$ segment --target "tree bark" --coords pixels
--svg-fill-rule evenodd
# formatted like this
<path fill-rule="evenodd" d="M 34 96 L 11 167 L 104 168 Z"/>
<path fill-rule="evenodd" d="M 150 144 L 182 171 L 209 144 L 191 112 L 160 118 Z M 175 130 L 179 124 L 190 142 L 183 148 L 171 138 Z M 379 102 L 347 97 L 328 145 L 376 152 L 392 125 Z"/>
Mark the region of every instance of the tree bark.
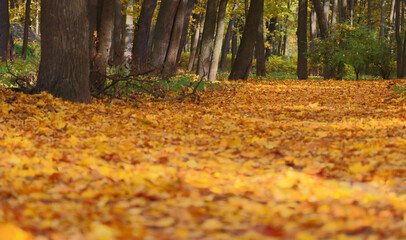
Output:
<path fill-rule="evenodd" d="M 98 94 L 104 89 L 106 81 L 106 73 L 108 61 L 110 54 L 112 39 L 112 32 L 114 23 L 115 7 L 115 0 L 103 0 L 102 10 L 100 20 L 100 30 L 97 35 L 98 35 L 98 46 L 94 60 L 94 64 L 92 67 L 90 77 L 90 82 L 91 90 L 96 94 Z"/>
<path fill-rule="evenodd" d="M 141 10 L 137 25 L 138 26 L 136 31 L 134 31 L 134 40 L 132 52 L 133 57 L 132 58 L 132 71 L 136 73 L 140 73 L 140 72 L 144 71 L 147 65 L 148 53 L 148 42 L 150 37 L 153 14 L 157 5 L 157 0 L 144 0 Z"/>
<path fill-rule="evenodd" d="M 320 0 L 312 0 L 317 17 L 318 25 L 319 23 L 320 34 L 322 38 L 327 38 L 328 36 L 328 30 L 326 22 L 328 20 L 326 20 Z"/>
<path fill-rule="evenodd" d="M 112 65 L 114 66 L 118 66 L 124 63 L 124 50 L 122 44 L 122 36 L 123 38 L 125 33 L 122 32 L 122 22 L 121 24 L 122 18 L 122 9 L 121 0 L 115 0 L 115 11 L 114 22 L 113 39 L 111 52 L 112 60 Z"/>
<path fill-rule="evenodd" d="M 191 45 L 190 55 L 188 65 L 188 71 L 192 71 L 196 55 L 197 55 L 198 47 L 199 43 L 201 24 L 202 14 L 203 13 L 199 14 L 196 20 L 196 26 L 194 34 L 192 36 Z"/>
<path fill-rule="evenodd" d="M 176 16 L 173 24 L 173 28 L 170 41 L 167 52 L 162 71 L 163 75 L 168 77 L 174 74 L 176 70 L 176 62 L 181 41 L 183 31 L 186 12 L 187 8 L 188 0 L 180 0 L 177 10 Z"/>
<path fill-rule="evenodd" d="M 210 64 L 209 72 L 208 81 L 214 81 L 216 80 L 217 72 L 219 64 L 219 61 L 222 45 L 224 33 L 225 23 L 225 17 L 228 0 L 220 0 L 218 13 L 217 22 L 217 28 L 215 40 L 212 60 Z"/>
<path fill-rule="evenodd" d="M 23 38 L 22 58 L 25 59 L 26 59 L 27 54 L 28 42 L 28 35 L 30 23 L 30 18 L 31 4 L 31 0 L 27 0 L 26 2 L 25 17 L 24 33 Z"/>
<path fill-rule="evenodd" d="M 307 7 L 308 1 L 306 0 L 299 0 L 298 25 L 297 31 L 298 43 L 298 50 L 297 71 L 297 75 L 299 80 L 304 80 L 308 78 L 307 63 L 306 53 L 307 51 Z"/>
<path fill-rule="evenodd" d="M 10 28 L 9 15 L 8 0 L 0 0 L 0 61 L 5 61 L 9 59 L 10 57 L 10 40 L 9 42 L 10 36 Z"/>
<path fill-rule="evenodd" d="M 367 21 L 368 27 L 370 31 L 372 27 L 371 22 L 371 0 L 367 0 L 367 9 L 368 7 L 367 15 L 368 13 Z"/>
<path fill-rule="evenodd" d="M 236 80 L 241 79 L 246 80 L 249 76 L 250 67 L 253 55 L 253 51 L 255 43 L 258 33 L 258 25 L 260 24 L 261 14 L 259 14 L 263 11 L 264 5 L 264 0 L 252 0 L 250 6 L 245 27 L 240 46 L 238 50 L 235 62 L 233 64 L 229 78 L 231 80 Z"/>
<path fill-rule="evenodd" d="M 235 14 L 229 22 L 224 41 L 221 52 L 220 67 L 220 71 L 224 73 L 226 68 L 227 62 L 227 56 L 230 50 L 230 44 L 233 32 L 233 29 L 236 21 L 236 17 Z M 238 7 L 237 3 L 236 6 Z"/>
<path fill-rule="evenodd" d="M 152 42 L 151 48 L 151 52 L 149 56 L 149 70 L 153 70 L 155 74 L 161 73 L 163 63 L 164 63 L 168 48 L 173 27 L 174 20 L 176 15 L 176 13 L 180 0 L 163 0 L 161 3 L 157 21 L 155 27 Z"/>
<path fill-rule="evenodd" d="M 237 30 L 233 30 L 232 34 L 231 49 L 232 58 L 231 61 L 231 65 L 233 64 L 236 58 L 237 53 L 238 49 L 238 43 Z"/>
<path fill-rule="evenodd" d="M 41 5 L 41 60 L 39 70 L 38 80 L 36 88 L 37 92 L 46 91 L 58 97 L 71 101 L 89 103 L 91 102 L 89 86 L 89 28 L 87 16 L 87 0 L 72 0 L 68 1 L 62 0 L 42 0 Z"/>
<path fill-rule="evenodd" d="M 330 0 L 324 0 L 324 2 L 323 11 L 325 16 L 326 22 L 325 20 L 326 27 L 328 30 L 329 24 L 329 18 L 330 4 Z"/>
<path fill-rule="evenodd" d="M 332 9 L 331 21 L 331 25 L 334 26 L 337 22 L 337 14 L 338 4 L 338 0 L 333 0 Z"/>
<path fill-rule="evenodd" d="M 188 0 L 186 12 L 184 22 L 183 30 L 179 48 L 177 56 L 176 64 L 175 68 L 177 69 L 181 56 L 183 49 L 187 46 L 187 38 L 190 21 L 193 10 L 194 4 L 197 1 L 195 0 Z"/>
<path fill-rule="evenodd" d="M 212 53 L 212 49 L 214 38 L 215 31 L 216 27 L 216 18 L 217 14 L 218 0 L 208 0 L 207 3 L 206 14 L 202 37 L 201 42 L 200 53 L 198 61 L 197 74 L 202 77 L 207 75 L 209 71 L 210 64 Z"/>
<path fill-rule="evenodd" d="M 262 8 L 262 10 L 260 19 L 260 23 L 258 27 L 258 33 L 255 46 L 256 67 L 256 75 L 259 76 L 265 76 L 266 74 L 265 55 L 264 36 L 264 24 L 263 17 L 264 13 Z M 286 45 L 286 38 L 285 39 L 285 47 Z M 286 37 L 286 33 L 285 36 Z"/>
<path fill-rule="evenodd" d="M 386 0 L 381 0 L 381 12 L 380 25 L 380 29 L 379 34 L 380 38 L 383 38 L 385 34 L 385 21 L 386 5 Z M 395 8 L 396 10 L 396 4 L 399 4 L 397 3 L 396 2 L 398 0 L 395 0 Z M 400 16 L 399 14 L 398 16 Z"/>
<path fill-rule="evenodd" d="M 403 47 L 402 40 L 400 34 L 400 1 L 402 0 L 396 0 L 395 5 L 395 34 L 397 49 L 397 78 L 402 78 L 403 65 L 401 64 L 403 63 L 402 58 L 402 45 Z"/>

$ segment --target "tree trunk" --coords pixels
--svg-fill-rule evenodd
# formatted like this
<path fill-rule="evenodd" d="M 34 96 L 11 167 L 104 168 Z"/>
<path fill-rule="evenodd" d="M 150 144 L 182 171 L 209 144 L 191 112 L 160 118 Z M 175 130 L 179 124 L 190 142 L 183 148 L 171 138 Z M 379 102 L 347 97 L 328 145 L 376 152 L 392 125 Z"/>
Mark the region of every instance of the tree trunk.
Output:
<path fill-rule="evenodd" d="M 10 26 L 9 17 L 8 0 L 0 0 L 0 61 L 5 61 L 9 59 L 10 57 L 10 40 L 9 42 L 10 36 Z"/>
<path fill-rule="evenodd" d="M 203 32 L 201 42 L 200 53 L 198 61 L 197 74 L 202 77 L 207 75 L 209 71 L 210 63 L 212 55 L 212 49 L 216 27 L 216 18 L 217 14 L 218 0 L 208 0 L 207 3 L 206 14 Z"/>
<path fill-rule="evenodd" d="M 196 55 L 197 55 L 198 47 L 199 43 L 201 24 L 202 14 L 203 13 L 199 14 L 196 20 L 196 24 L 195 33 L 192 35 L 190 56 L 189 59 L 188 66 L 187 70 L 192 71 Z"/>
<path fill-rule="evenodd" d="M 235 14 L 229 22 L 225 37 L 221 52 L 220 67 L 220 71 L 224 73 L 226 68 L 227 62 L 227 56 L 230 50 L 230 44 L 233 32 L 233 29 L 236 21 L 236 17 Z M 236 6 L 238 6 L 237 3 Z"/>
<path fill-rule="evenodd" d="M 371 22 L 371 0 L 367 0 L 367 4 L 368 12 L 367 10 L 368 14 L 367 12 L 368 15 L 367 20 L 368 28 L 370 31 L 372 27 Z"/>
<path fill-rule="evenodd" d="M 389 17 L 390 22 L 394 23 L 395 11 L 395 3 L 396 5 L 395 1 L 397 0 L 392 0 L 391 3 L 391 8 L 390 12 Z"/>
<path fill-rule="evenodd" d="M 259 14 L 261 15 L 260 19 L 260 23 L 258 27 L 258 33 L 256 41 L 255 49 L 256 63 L 256 75 L 259 76 L 264 76 L 266 75 L 265 56 L 264 36 L 264 24 L 263 17 L 264 13 L 263 11 Z M 285 47 L 286 45 L 286 40 L 285 42 Z"/>
<path fill-rule="evenodd" d="M 238 49 L 238 43 L 237 30 L 233 30 L 232 34 L 231 51 L 232 54 L 231 65 L 233 64 L 236 58 L 237 53 Z"/>
<path fill-rule="evenodd" d="M 395 34 L 397 49 L 397 78 L 402 78 L 403 65 L 402 64 L 402 40 L 400 34 L 399 27 L 400 29 L 400 1 L 402 0 L 396 0 L 395 7 Z"/>
<path fill-rule="evenodd" d="M 340 18 L 340 22 L 343 23 L 347 20 L 347 0 L 341 0 Z"/>
<path fill-rule="evenodd" d="M 329 24 L 329 18 L 330 4 L 330 0 L 324 0 L 324 2 L 323 11 L 325 16 L 326 22 L 325 20 L 326 27 L 328 30 Z"/>
<path fill-rule="evenodd" d="M 187 8 L 188 0 L 180 0 L 177 11 L 175 19 L 173 24 L 173 28 L 170 41 L 167 52 L 166 57 L 162 71 L 164 76 L 169 76 L 174 74 L 176 69 L 176 62 L 181 41 L 183 31 L 186 12 Z"/>
<path fill-rule="evenodd" d="M 98 33 L 98 46 L 95 58 L 94 59 L 94 64 L 92 67 L 90 77 L 90 84 L 92 92 L 97 95 L 101 93 L 105 87 L 106 79 L 106 73 L 108 61 L 110 54 L 111 45 L 112 41 L 112 32 L 114 23 L 115 7 L 115 0 L 103 0 L 103 2 L 100 25 L 100 30 Z"/>
<path fill-rule="evenodd" d="M 386 4 L 386 0 L 381 0 L 381 12 L 380 25 L 380 29 L 379 34 L 380 38 L 383 38 L 385 34 L 385 20 Z M 396 4 L 398 3 L 395 3 L 395 10 L 396 8 Z M 398 0 L 394 0 L 396 1 Z"/>
<path fill-rule="evenodd" d="M 28 35 L 30 23 L 30 18 L 31 4 L 31 0 L 27 0 L 26 3 L 25 20 L 24 31 L 23 40 L 22 57 L 24 59 L 26 59 L 27 54 L 28 42 Z"/>
<path fill-rule="evenodd" d="M 266 41 L 269 42 L 270 45 L 273 45 L 273 41 L 274 33 L 276 29 L 277 17 L 274 17 L 270 19 L 270 20 L 267 24 L 267 28 L 269 32 L 269 34 Z M 271 47 L 269 48 L 267 48 L 266 51 L 265 58 L 268 59 L 272 53 L 272 51 Z"/>
<path fill-rule="evenodd" d="M 298 50 L 297 71 L 297 75 L 299 80 L 304 80 L 308 78 L 307 65 L 307 59 L 305 55 L 307 51 L 307 7 L 308 1 L 306 0 L 301 0 L 299 1 L 298 24 L 297 32 L 298 42 Z"/>
<path fill-rule="evenodd" d="M 260 23 L 261 15 L 260 13 L 263 11 L 264 5 L 264 0 L 252 0 L 249 10 L 243 35 L 239 49 L 236 58 L 235 62 L 233 64 L 229 78 L 231 80 L 236 80 L 241 79 L 246 80 L 249 76 L 250 67 L 252 59 L 255 42 L 257 38 L 258 32 L 258 27 Z"/>
<path fill-rule="evenodd" d="M 151 53 L 149 55 L 149 70 L 153 70 L 155 74 L 159 73 L 161 72 L 163 63 L 164 63 L 168 48 L 172 31 L 174 21 L 176 14 L 177 9 L 179 5 L 180 0 L 163 0 L 161 3 L 157 21 L 155 26 L 154 33 L 152 41 L 151 49 Z"/>
<path fill-rule="evenodd" d="M 326 22 L 328 20 L 326 20 L 320 0 L 313 0 L 313 3 L 314 7 L 317 17 L 318 25 L 319 23 L 320 34 L 322 38 L 327 38 L 328 36 L 328 30 Z"/>
<path fill-rule="evenodd" d="M 137 25 L 137 29 L 134 33 L 134 41 L 132 51 L 132 71 L 136 73 L 142 72 L 146 70 L 148 55 L 148 48 L 149 50 L 148 44 L 150 36 L 152 19 L 153 18 L 153 14 L 157 4 L 157 0 L 144 0 L 141 10 Z"/>
<path fill-rule="evenodd" d="M 209 72 L 208 81 L 214 81 L 216 80 L 217 72 L 219 64 L 219 61 L 222 45 L 224 33 L 225 23 L 225 17 L 228 0 L 220 0 L 218 13 L 217 22 L 217 28 L 215 40 L 212 60 L 210 64 Z"/>
<path fill-rule="evenodd" d="M 194 4 L 196 0 L 188 0 L 187 7 L 185 15 L 183 30 L 181 39 L 180 44 L 179 50 L 178 50 L 176 63 L 175 70 L 175 72 L 177 68 L 180 61 L 182 52 L 185 47 L 185 51 L 186 51 L 186 47 L 188 47 L 187 42 L 187 38 L 190 21 L 193 10 Z"/>
<path fill-rule="evenodd" d="M 338 0 L 333 0 L 332 9 L 331 21 L 331 25 L 334 26 L 337 22 L 337 14 L 338 4 Z"/>
<path fill-rule="evenodd" d="M 125 43 L 126 45 L 124 51 L 125 51 L 124 54 L 127 58 L 128 57 L 132 55 L 133 39 L 134 29 L 133 31 L 134 25 L 134 19 L 133 14 L 128 14 L 127 16 L 126 14 L 126 19 L 125 23 L 126 27 L 125 36 Z M 128 11 L 131 12 L 133 11 L 134 2 L 133 0 L 130 0 L 126 1 L 128 5 Z"/>
<path fill-rule="evenodd" d="M 41 5 L 41 59 L 38 80 L 36 88 L 37 92 L 46 91 L 65 100 L 89 103 L 91 102 L 89 86 L 89 28 L 87 16 L 87 0 L 72 0 L 68 1 L 62 0 L 42 0 Z"/>
<path fill-rule="evenodd" d="M 122 36 L 122 23 L 121 25 L 122 17 L 122 13 L 121 15 L 122 9 L 121 0 L 115 0 L 115 12 L 114 23 L 113 38 L 111 54 L 112 58 L 112 65 L 114 66 L 118 66 L 124 63 L 124 50 L 121 43 L 122 43 L 121 39 L 124 34 Z"/>

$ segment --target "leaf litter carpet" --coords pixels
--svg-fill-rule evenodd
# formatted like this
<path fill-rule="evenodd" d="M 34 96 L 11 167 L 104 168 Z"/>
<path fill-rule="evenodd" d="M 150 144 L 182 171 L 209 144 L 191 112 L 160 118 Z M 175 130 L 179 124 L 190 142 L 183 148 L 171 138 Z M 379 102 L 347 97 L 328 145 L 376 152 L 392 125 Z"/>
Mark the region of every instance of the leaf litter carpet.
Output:
<path fill-rule="evenodd" d="M 393 98 L 392 84 L 405 84 L 399 81 L 250 81 L 233 86 L 234 95 L 211 98 L 198 104 L 189 102 L 152 102 L 145 98 L 141 104 L 116 100 L 106 103 L 95 101 L 89 105 L 64 102 L 45 93 L 31 96 L 0 89 L 0 240 L 28 240 L 67 239 L 71 240 L 154 239 L 365 239 L 406 239 L 406 101 L 402 98 Z"/>

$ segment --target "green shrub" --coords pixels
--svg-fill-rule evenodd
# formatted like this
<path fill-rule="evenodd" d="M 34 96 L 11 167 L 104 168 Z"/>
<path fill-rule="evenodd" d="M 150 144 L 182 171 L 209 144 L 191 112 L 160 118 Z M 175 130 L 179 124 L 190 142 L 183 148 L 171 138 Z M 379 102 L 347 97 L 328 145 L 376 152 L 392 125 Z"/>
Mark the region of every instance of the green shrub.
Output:
<path fill-rule="evenodd" d="M 297 64 L 297 60 L 293 58 L 289 59 L 288 59 L 284 56 L 271 55 L 266 63 L 266 72 L 272 74 L 278 73 L 281 74 L 285 74 L 296 75 Z"/>
<path fill-rule="evenodd" d="M 322 64 L 328 76 L 332 76 L 340 80 L 346 72 L 345 65 L 352 66 L 352 71 L 355 75 L 356 79 L 360 79 L 360 74 L 364 74 L 367 66 L 369 66 L 373 74 L 382 76 L 384 79 L 389 78 L 390 74 L 393 69 L 394 57 L 393 51 L 391 51 L 392 43 L 388 40 L 381 40 L 376 32 L 370 32 L 367 27 L 363 26 L 352 27 L 345 24 L 338 24 L 334 26 L 328 38 L 324 39 L 316 39 L 311 43 L 313 47 L 308 52 L 308 54 L 311 64 Z"/>

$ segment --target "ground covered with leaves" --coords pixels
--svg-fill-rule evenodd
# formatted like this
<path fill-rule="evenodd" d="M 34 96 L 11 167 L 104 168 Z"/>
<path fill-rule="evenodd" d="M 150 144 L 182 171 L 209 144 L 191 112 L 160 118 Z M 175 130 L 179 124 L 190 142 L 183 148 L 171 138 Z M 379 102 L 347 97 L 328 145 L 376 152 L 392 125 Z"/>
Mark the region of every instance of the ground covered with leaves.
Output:
<path fill-rule="evenodd" d="M 206 99 L 198 104 L 190 102 L 152 102 L 147 99 L 132 103 L 115 100 L 105 103 L 99 102 L 89 105 L 64 102 L 47 94 L 25 95 L 0 88 L 0 223 L 0 239 L 72 240 L 155 239 L 406 239 L 406 101 L 402 98 L 393 98 L 392 81 L 293 81 L 252 81 L 232 86 L 233 95 Z"/>

